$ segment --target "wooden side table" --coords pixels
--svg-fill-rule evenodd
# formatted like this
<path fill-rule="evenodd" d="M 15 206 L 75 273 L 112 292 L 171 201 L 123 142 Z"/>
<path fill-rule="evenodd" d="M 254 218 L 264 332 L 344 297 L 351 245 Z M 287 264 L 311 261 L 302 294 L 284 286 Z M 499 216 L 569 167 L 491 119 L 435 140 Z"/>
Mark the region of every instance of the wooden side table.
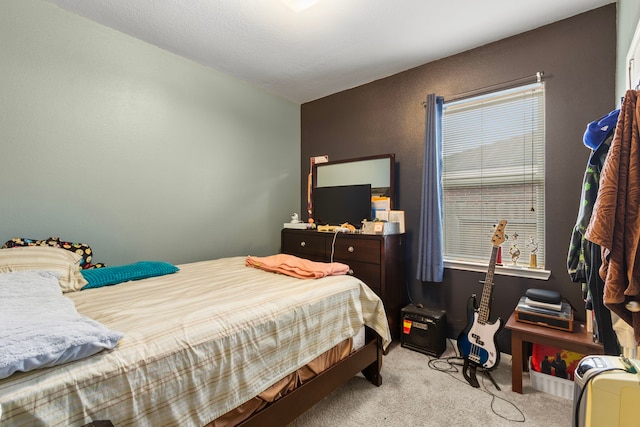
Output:
<path fill-rule="evenodd" d="M 593 343 L 592 334 L 586 331 L 584 324 L 580 322 L 574 322 L 574 332 L 563 331 L 550 328 L 516 321 L 514 311 L 504 326 L 511 331 L 512 349 L 512 391 L 522 394 L 522 373 L 526 366 L 523 357 L 525 343 L 536 343 L 555 347 L 587 355 L 590 354 L 604 354 L 603 345 L 599 343 Z"/>

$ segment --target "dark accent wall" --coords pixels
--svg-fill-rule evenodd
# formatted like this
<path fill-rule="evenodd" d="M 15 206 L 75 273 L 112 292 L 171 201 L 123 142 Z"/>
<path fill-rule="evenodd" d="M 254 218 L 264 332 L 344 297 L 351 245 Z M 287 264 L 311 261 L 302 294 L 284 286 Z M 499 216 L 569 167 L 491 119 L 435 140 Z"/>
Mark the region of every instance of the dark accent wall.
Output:
<path fill-rule="evenodd" d="M 496 275 L 491 319 L 500 316 L 505 322 L 528 287 L 559 290 L 576 309 L 576 318 L 585 320 L 580 284 L 572 283 L 567 273 L 566 260 L 570 236 L 577 217 L 582 180 L 589 152 L 581 141 L 587 123 L 600 117 L 615 108 L 616 6 L 612 4 L 459 54 L 305 104 L 301 108 L 301 200 L 306 202 L 306 177 L 311 156 L 329 154 L 330 161 L 391 152 L 396 155 L 396 207 L 405 211 L 408 246 L 408 267 L 405 300 L 447 310 L 448 336 L 455 338 L 467 323 L 465 308 L 467 298 L 474 293 L 481 295 L 484 273 L 445 269 L 444 283 L 423 283 L 416 280 L 417 232 L 419 227 L 424 130 L 424 110 L 422 103 L 429 92 L 447 97 L 544 71 L 546 79 L 546 191 L 546 266 L 552 273 L 548 281 Z M 500 351 L 510 352 L 510 333 L 504 329 L 498 336 Z M 301 205 L 301 211 L 306 213 L 306 205 Z"/>

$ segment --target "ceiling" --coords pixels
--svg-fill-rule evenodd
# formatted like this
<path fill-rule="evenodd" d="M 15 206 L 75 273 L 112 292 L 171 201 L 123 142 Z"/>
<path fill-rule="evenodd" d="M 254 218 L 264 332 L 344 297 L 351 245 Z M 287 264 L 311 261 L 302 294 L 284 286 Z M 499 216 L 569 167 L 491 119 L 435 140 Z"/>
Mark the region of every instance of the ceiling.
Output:
<path fill-rule="evenodd" d="M 296 103 L 303 103 L 354 87 L 442 58 L 547 24 L 614 2 L 615 0 L 340 0 L 321 0 L 310 8 L 296 13 L 279 0 L 45 0 L 62 8 L 242 80 Z"/>

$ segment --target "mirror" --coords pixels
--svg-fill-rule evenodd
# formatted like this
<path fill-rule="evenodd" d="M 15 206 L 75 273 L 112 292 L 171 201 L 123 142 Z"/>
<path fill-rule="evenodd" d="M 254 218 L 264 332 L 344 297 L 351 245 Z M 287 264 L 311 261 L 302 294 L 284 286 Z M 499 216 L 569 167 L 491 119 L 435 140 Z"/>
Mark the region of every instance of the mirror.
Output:
<path fill-rule="evenodd" d="M 394 176 L 395 154 L 384 154 L 380 155 L 334 161 L 314 165 L 313 172 L 313 188 L 350 185 L 371 184 L 372 196 L 380 196 L 389 197 L 391 207 L 393 210 L 394 192 Z"/>

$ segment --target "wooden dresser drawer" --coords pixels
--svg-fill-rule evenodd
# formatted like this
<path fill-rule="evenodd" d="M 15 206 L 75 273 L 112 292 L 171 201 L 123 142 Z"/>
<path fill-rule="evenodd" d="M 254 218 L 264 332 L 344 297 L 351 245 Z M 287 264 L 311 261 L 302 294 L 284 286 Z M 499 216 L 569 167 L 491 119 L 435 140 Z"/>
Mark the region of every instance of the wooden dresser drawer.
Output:
<path fill-rule="evenodd" d="M 342 259 L 334 259 L 334 261 L 341 262 L 349 265 L 353 275 L 364 282 L 369 287 L 380 296 L 381 282 L 381 270 L 380 265 L 359 262 Z"/>
<path fill-rule="evenodd" d="M 325 236 L 321 234 L 317 234 L 313 232 L 301 233 L 285 233 L 282 235 L 281 250 L 283 253 L 290 254 L 318 261 L 323 261 L 326 253 L 325 240 Z"/>
<path fill-rule="evenodd" d="M 376 264 L 380 264 L 381 260 L 381 244 L 380 240 L 371 240 L 351 238 L 338 235 L 335 242 L 334 259 L 355 260 L 362 262 L 367 262 Z"/>

